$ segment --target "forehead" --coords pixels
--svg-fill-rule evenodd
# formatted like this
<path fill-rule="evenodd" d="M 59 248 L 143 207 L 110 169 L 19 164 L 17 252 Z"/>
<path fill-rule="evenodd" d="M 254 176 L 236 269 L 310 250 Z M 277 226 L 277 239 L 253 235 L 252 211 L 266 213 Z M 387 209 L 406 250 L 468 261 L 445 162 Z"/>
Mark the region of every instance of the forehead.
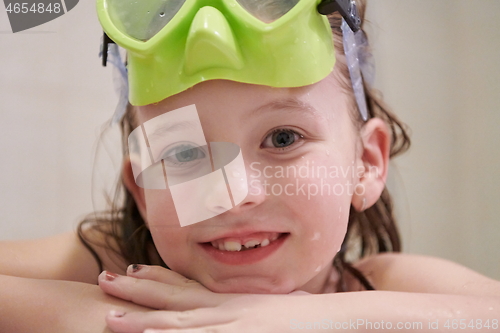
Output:
<path fill-rule="evenodd" d="M 313 117 L 325 120 L 335 116 L 336 112 L 347 109 L 346 96 L 332 73 L 320 82 L 307 86 L 291 88 L 276 88 L 267 86 L 248 84 L 225 80 L 212 80 L 203 82 L 183 92 L 165 99 L 159 103 L 136 107 L 137 115 L 141 123 L 165 113 L 176 110 L 189 105 L 196 105 L 201 121 L 208 124 L 218 119 L 228 121 L 232 119 L 246 120 L 273 115 L 285 116 L 292 113 L 301 113 L 305 117 Z"/>

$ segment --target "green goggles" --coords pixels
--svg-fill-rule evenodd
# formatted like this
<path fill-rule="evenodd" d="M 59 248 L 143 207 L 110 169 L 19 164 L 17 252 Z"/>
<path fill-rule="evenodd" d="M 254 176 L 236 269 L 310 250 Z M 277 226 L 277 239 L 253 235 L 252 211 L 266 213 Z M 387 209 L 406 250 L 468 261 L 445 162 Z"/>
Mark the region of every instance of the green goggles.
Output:
<path fill-rule="evenodd" d="M 127 50 L 127 65 L 129 85 L 129 100 L 132 105 L 145 105 L 155 103 L 185 90 L 203 81 L 215 79 L 225 79 L 239 82 L 277 87 L 295 87 L 308 85 L 320 81 L 332 71 L 335 62 L 332 35 L 328 20 L 317 11 L 324 3 L 317 0 L 97 0 L 98 16 L 106 34 L 117 44 Z"/>

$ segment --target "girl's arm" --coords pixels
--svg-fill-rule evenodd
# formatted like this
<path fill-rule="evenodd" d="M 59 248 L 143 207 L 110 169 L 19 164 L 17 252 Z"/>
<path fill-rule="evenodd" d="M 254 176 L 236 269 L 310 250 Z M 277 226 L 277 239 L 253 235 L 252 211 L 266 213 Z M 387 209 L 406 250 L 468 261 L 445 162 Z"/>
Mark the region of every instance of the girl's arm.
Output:
<path fill-rule="evenodd" d="M 0 332 L 19 333 L 23 332 L 72 333 L 86 332 L 93 333 L 109 332 L 104 319 L 107 313 L 112 309 L 117 309 L 123 311 L 143 311 L 147 308 L 136 305 L 108 296 L 101 291 L 98 286 L 84 283 L 75 282 L 24 278 L 0 275 Z"/>
<path fill-rule="evenodd" d="M 500 282 L 484 276 L 468 268 L 450 261 L 434 257 L 427 256 L 393 253 L 385 253 L 369 257 L 356 263 L 354 266 L 364 273 L 373 283 L 377 290 L 443 294 L 469 295 L 474 296 L 495 296 L 500 297 Z"/>
<path fill-rule="evenodd" d="M 326 330 L 344 332 L 498 332 L 500 328 L 500 298 L 486 297 L 379 291 L 360 292 L 311 295 L 245 295 L 237 297 L 218 306 L 184 311 L 155 311 L 140 313 L 124 313 L 117 317 L 110 314 L 107 318 L 108 325 L 115 333 L 142 332 L 146 329 L 183 329 L 190 328 L 189 333 L 215 332 L 222 333 L 245 333 L 256 332 L 265 333 L 305 331 L 310 332 L 322 332 Z"/>
<path fill-rule="evenodd" d="M 73 232 L 42 239 L 21 241 L 0 241 L 0 332 L 106 332 L 105 316 L 112 308 L 142 311 L 146 308 L 106 296 L 96 284 L 99 271 L 98 264 L 90 252 L 80 241 L 77 234 Z M 123 267 L 115 263 L 120 263 L 119 258 L 110 258 L 104 249 L 95 247 L 104 263 L 105 268 L 124 272 Z"/>
<path fill-rule="evenodd" d="M 22 277 L 59 280 L 63 280 L 83 282 L 97 284 L 97 278 L 100 272 L 98 264 L 90 252 L 81 242 L 75 232 L 70 232 L 42 239 L 15 241 L 0 241 L 0 274 Z M 107 251 L 103 248 L 95 246 L 94 248 L 98 253 L 102 261 L 105 269 L 123 273 L 126 266 L 118 257 L 114 258 L 111 251 Z M 95 237 L 97 242 L 101 242 L 96 233 Z"/>

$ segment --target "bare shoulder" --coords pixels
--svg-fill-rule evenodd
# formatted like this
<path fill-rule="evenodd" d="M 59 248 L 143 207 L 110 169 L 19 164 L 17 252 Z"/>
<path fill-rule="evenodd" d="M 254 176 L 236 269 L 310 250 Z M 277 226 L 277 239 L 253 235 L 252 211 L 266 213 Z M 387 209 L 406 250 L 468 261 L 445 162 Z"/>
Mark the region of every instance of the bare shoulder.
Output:
<path fill-rule="evenodd" d="M 373 284 L 377 290 L 383 290 L 428 293 L 455 294 L 485 296 L 500 295 L 500 282 L 489 278 L 461 265 L 448 260 L 434 257 L 418 255 L 397 253 L 386 253 L 370 256 L 352 265 L 362 272 Z"/>
<path fill-rule="evenodd" d="M 31 240 L 13 241 L 4 241 L 0 242 L 0 274 L 23 277 L 75 281 L 97 284 L 97 277 L 100 272 L 97 262 L 92 254 L 83 244 L 80 240 L 76 232 L 69 232 L 45 238 Z M 99 248 L 94 248 L 103 262 L 105 269 L 112 269 L 122 274 L 124 268 L 114 263 L 118 260 L 112 260 L 105 249 Z M 89 235 L 91 238 L 96 236 Z"/>

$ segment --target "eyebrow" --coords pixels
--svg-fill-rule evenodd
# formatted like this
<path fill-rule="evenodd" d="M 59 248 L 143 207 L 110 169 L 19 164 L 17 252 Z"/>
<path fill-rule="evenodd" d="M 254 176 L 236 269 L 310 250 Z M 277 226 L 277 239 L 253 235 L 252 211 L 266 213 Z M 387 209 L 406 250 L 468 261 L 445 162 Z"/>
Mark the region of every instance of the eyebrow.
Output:
<path fill-rule="evenodd" d="M 300 100 L 294 97 L 293 97 L 272 101 L 255 109 L 250 111 L 249 115 L 254 116 L 273 111 L 285 111 L 288 113 L 298 113 L 316 118 L 322 118 L 314 107 L 308 103 Z M 191 129 L 196 129 L 197 127 L 195 122 L 185 120 L 183 121 L 171 124 L 167 124 L 157 127 L 148 137 L 161 137 L 165 134 L 169 134 L 176 131 Z"/>
<path fill-rule="evenodd" d="M 273 101 L 250 111 L 250 115 L 256 115 L 271 111 L 285 111 L 291 113 L 300 113 L 305 114 L 309 116 L 316 117 L 321 117 L 318 112 L 313 106 L 306 102 L 300 100 L 294 97 Z"/>
<path fill-rule="evenodd" d="M 178 122 L 171 124 L 165 124 L 160 126 L 153 131 L 148 137 L 161 137 L 165 134 L 170 134 L 173 132 L 187 129 L 191 129 L 192 130 L 197 129 L 196 123 L 192 121 L 188 121 L 187 120 L 179 122 Z"/>

